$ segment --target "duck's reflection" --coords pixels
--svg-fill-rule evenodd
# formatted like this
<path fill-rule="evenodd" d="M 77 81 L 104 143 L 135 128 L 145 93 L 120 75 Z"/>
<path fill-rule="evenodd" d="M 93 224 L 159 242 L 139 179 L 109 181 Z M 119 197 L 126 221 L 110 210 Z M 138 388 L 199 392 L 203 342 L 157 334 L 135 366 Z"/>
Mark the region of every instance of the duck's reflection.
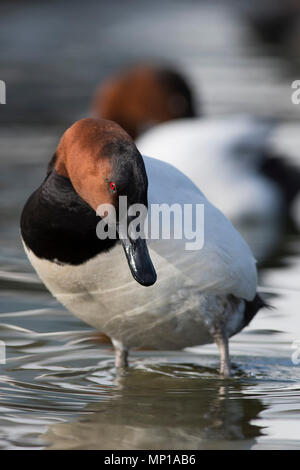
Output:
<path fill-rule="evenodd" d="M 174 367 L 166 366 L 153 371 L 132 370 L 125 376 L 117 379 L 118 384 L 112 399 L 88 406 L 87 411 L 92 411 L 76 422 L 67 423 L 51 426 L 45 437 L 51 449 L 160 449 L 251 448 L 260 432 L 260 427 L 251 423 L 264 408 L 260 401 L 251 397 L 247 399 L 243 393 L 241 384 L 233 381 L 227 383 L 198 371 L 194 366 L 184 365 L 174 371 Z"/>

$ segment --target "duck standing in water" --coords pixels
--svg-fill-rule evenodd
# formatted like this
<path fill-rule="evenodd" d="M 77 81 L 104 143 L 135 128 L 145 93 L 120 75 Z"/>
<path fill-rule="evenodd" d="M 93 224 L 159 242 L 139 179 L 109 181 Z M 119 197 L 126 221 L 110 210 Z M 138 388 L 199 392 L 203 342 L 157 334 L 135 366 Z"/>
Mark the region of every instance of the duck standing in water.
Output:
<path fill-rule="evenodd" d="M 47 175 L 40 187 L 31 195 L 23 210 L 21 218 L 21 233 L 26 253 L 42 281 L 55 297 L 73 313 L 81 319 L 110 337 L 115 348 L 115 362 L 117 367 L 126 367 L 129 348 L 139 347 L 174 350 L 215 341 L 220 351 L 220 373 L 227 377 L 231 373 L 228 339 L 246 326 L 264 303 L 256 293 L 257 279 L 255 261 L 249 248 L 240 235 L 218 209 L 209 203 L 192 181 L 171 165 L 156 159 L 141 156 L 128 134 L 115 122 L 93 119 L 84 119 L 75 123 L 65 132 L 49 165 Z M 120 196 L 127 196 L 128 206 L 139 203 L 147 207 L 149 215 L 154 204 L 176 205 L 183 209 L 186 204 L 201 205 L 204 209 L 204 243 L 195 250 L 186 248 L 192 237 L 184 233 L 182 237 L 165 239 L 161 236 L 147 240 L 133 236 L 99 239 L 96 230 L 100 219 L 96 212 L 99 205 L 109 204 L 118 210 Z M 130 226 L 133 218 L 128 215 L 125 225 Z M 121 220 L 117 219 L 114 225 L 119 232 Z M 172 218 L 174 231 L 180 228 Z M 152 217 L 149 225 L 157 223 Z"/>

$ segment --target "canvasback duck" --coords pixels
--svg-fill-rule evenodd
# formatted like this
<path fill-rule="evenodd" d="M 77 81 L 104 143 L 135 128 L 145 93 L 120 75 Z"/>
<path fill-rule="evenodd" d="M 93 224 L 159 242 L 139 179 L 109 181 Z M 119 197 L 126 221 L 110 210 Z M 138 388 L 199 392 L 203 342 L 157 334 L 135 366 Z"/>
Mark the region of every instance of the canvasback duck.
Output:
<path fill-rule="evenodd" d="M 224 213 L 244 237 L 258 260 L 263 260 L 271 254 L 278 245 L 289 216 L 292 203 L 300 189 L 300 177 L 298 169 L 268 151 L 268 145 L 273 129 L 273 123 L 243 115 L 224 118 L 188 119 L 178 120 L 162 124 L 151 129 L 137 139 L 136 144 L 141 154 L 150 155 L 172 164 L 192 180 L 204 193 L 209 200 Z"/>
<path fill-rule="evenodd" d="M 105 80 L 98 88 L 92 102 L 92 112 L 95 116 L 117 122 L 134 139 L 148 128 L 159 123 L 175 119 L 195 116 L 194 101 L 191 89 L 185 78 L 174 69 L 150 64 L 139 64 Z"/>
<path fill-rule="evenodd" d="M 38 275 L 53 295 L 71 312 L 87 323 L 110 337 L 115 349 L 115 363 L 117 368 L 126 367 L 129 348 L 142 348 L 173 350 L 215 341 L 220 351 L 220 373 L 229 377 L 231 369 L 227 339 L 245 327 L 264 304 L 256 292 L 257 278 L 255 260 L 247 244 L 223 214 L 211 204 L 189 178 L 173 166 L 157 159 L 142 156 L 129 136 L 119 125 L 110 121 L 94 119 L 83 119 L 71 126 L 64 134 L 49 164 L 47 174 L 41 185 L 28 199 L 21 216 L 21 234 L 25 250 Z M 191 203 L 204 209 L 204 225 L 202 218 L 203 243 L 195 249 L 187 248 L 187 242 L 191 242 L 191 236 L 182 231 L 181 236 L 164 238 L 156 227 L 157 219 L 152 216 L 152 207 L 163 204 L 173 208 L 175 204 L 183 210 Z M 135 239 L 129 229 L 132 218 L 126 213 L 127 238 L 120 234 L 120 217 L 109 224 L 117 229 L 118 237 L 98 238 L 97 226 L 104 221 L 104 213 L 99 217 L 99 206 L 109 205 L 118 210 L 120 198 L 127 196 L 129 206 L 140 203 L 148 207 L 149 223 L 160 236 Z M 182 220 L 172 219 L 171 233 L 181 228 Z"/>

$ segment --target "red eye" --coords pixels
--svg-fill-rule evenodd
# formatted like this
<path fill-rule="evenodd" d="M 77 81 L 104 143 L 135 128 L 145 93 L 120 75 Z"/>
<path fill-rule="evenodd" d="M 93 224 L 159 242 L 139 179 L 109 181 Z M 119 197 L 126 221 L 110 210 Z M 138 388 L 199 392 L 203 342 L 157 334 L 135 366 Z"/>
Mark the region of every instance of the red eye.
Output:
<path fill-rule="evenodd" d="M 116 190 L 116 186 L 114 182 L 110 182 L 110 188 L 112 192 L 115 192 Z"/>

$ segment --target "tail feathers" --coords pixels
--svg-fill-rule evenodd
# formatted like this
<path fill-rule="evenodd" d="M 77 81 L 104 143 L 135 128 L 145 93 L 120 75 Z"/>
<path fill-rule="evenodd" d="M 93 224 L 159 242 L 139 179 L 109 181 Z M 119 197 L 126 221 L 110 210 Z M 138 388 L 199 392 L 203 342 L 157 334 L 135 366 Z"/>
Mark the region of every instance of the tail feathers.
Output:
<path fill-rule="evenodd" d="M 253 300 L 251 301 L 245 301 L 244 322 L 244 323 L 243 327 L 247 326 L 251 321 L 259 310 L 264 307 L 265 307 L 269 308 L 270 306 L 266 303 L 264 301 L 261 297 L 257 294 Z"/>

